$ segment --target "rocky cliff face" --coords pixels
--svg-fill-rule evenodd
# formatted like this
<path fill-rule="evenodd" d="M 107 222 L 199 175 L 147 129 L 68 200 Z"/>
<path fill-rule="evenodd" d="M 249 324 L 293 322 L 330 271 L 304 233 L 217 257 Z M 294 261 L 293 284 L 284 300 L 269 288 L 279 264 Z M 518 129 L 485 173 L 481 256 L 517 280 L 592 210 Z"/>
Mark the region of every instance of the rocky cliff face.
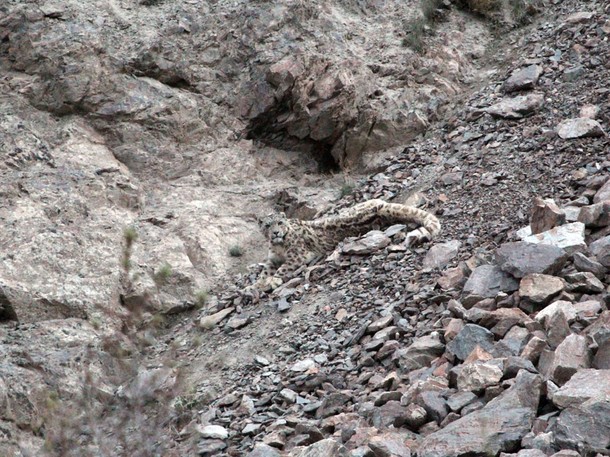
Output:
<path fill-rule="evenodd" d="M 607 266 L 608 91 L 608 5 L 594 1 L 572 16 L 578 2 L 553 2 L 540 10 L 536 25 L 494 37 L 491 19 L 507 22 L 537 10 L 524 1 L 482 17 L 439 1 L 440 22 L 423 27 L 424 50 L 409 49 L 419 6 L 408 2 L 233 2 L 173 1 L 25 2 L 10 0 L 0 6 L 0 353 L 0 455 L 136 455 L 375 455 L 469 455 L 535 449 L 546 454 L 562 449 L 606 453 L 609 415 L 597 383 L 578 390 L 577 379 L 607 376 Z M 246 303 L 238 290 L 253 279 L 244 267 L 265 258 L 264 241 L 256 229 L 256 216 L 277 207 L 307 218 L 337 202 L 346 172 L 368 171 L 338 207 L 369 198 L 401 198 L 412 188 L 425 188 L 429 206 L 441 216 L 444 236 L 434 245 L 408 251 L 395 231 L 383 235 L 392 241 L 365 257 L 351 255 L 348 244 L 285 288 L 257 303 Z M 554 198 L 558 206 L 541 200 L 526 245 L 499 247 L 527 222 L 533 197 Z M 487 12 L 484 2 L 473 2 L 472 12 Z M 549 240 L 553 248 L 531 248 L 539 240 Z M 584 426 L 595 416 L 597 429 Z"/>

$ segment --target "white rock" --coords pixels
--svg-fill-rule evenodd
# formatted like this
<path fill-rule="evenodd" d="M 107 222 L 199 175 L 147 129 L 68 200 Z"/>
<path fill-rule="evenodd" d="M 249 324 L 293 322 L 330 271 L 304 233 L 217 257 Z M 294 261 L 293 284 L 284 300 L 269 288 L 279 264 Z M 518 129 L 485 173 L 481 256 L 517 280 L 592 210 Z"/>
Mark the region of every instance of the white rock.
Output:
<path fill-rule="evenodd" d="M 562 225 L 538 234 L 526 236 L 522 239 L 527 242 L 534 243 L 550 244 L 563 249 L 569 254 L 582 251 L 586 249 L 585 238 L 585 225 L 580 222 L 574 222 L 568 224 Z M 521 229 L 517 234 L 523 233 Z"/>
<path fill-rule="evenodd" d="M 294 364 L 290 367 L 290 371 L 297 372 L 304 372 L 316 366 L 315 361 L 311 359 L 304 359 L 306 360 L 299 361 Z"/>
<path fill-rule="evenodd" d="M 198 431 L 200 432 L 202 438 L 220 439 L 223 440 L 228 438 L 228 431 L 224 427 L 217 425 L 207 425 L 202 427 L 198 427 Z"/>
<path fill-rule="evenodd" d="M 562 121 L 557 127 L 557 133 L 561 139 L 571 139 L 585 137 L 603 136 L 604 132 L 600 124 L 595 120 L 583 117 L 581 118 L 575 118 Z"/>

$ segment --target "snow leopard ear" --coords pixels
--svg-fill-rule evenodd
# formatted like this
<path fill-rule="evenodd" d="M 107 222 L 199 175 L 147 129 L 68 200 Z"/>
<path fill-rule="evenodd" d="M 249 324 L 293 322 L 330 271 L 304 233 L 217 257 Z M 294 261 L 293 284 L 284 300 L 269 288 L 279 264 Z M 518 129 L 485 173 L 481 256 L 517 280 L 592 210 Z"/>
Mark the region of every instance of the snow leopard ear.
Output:
<path fill-rule="evenodd" d="M 284 212 L 280 212 L 279 215 L 282 219 L 286 219 L 286 214 Z"/>

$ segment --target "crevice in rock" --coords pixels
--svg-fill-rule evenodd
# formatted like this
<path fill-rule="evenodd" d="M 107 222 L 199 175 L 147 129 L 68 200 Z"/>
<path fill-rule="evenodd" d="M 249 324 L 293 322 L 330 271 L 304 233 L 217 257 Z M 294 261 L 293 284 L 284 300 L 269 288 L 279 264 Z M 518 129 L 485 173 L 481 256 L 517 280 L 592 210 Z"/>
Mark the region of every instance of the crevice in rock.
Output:
<path fill-rule="evenodd" d="M 0 288 L 0 322 L 14 321 L 18 321 L 17 315 L 9 299 Z"/>

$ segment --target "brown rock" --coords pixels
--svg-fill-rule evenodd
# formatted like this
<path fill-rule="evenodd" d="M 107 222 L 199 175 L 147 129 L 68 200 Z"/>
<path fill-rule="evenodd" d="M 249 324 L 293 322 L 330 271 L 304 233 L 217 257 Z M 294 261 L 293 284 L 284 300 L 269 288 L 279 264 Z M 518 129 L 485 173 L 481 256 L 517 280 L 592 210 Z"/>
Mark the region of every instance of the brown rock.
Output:
<path fill-rule="evenodd" d="M 555 203 L 552 199 L 543 199 L 536 197 L 532 205 L 530 223 L 532 234 L 538 234 L 549 230 L 566 222 L 566 218 L 565 214 Z"/>
<path fill-rule="evenodd" d="M 553 298 L 560 294 L 564 290 L 565 286 L 564 281 L 560 278 L 553 276 L 541 274 L 532 274 L 522 278 L 519 288 L 519 293 L 522 299 L 528 300 L 535 304 L 543 304 L 547 303 Z"/>
<path fill-rule="evenodd" d="M 578 370 L 585 368 L 589 368 L 591 363 L 591 354 L 585 337 L 573 334 L 565 338 L 562 343 L 558 346 L 550 360 L 548 366 L 544 372 L 546 376 L 560 386 L 564 385 Z"/>

